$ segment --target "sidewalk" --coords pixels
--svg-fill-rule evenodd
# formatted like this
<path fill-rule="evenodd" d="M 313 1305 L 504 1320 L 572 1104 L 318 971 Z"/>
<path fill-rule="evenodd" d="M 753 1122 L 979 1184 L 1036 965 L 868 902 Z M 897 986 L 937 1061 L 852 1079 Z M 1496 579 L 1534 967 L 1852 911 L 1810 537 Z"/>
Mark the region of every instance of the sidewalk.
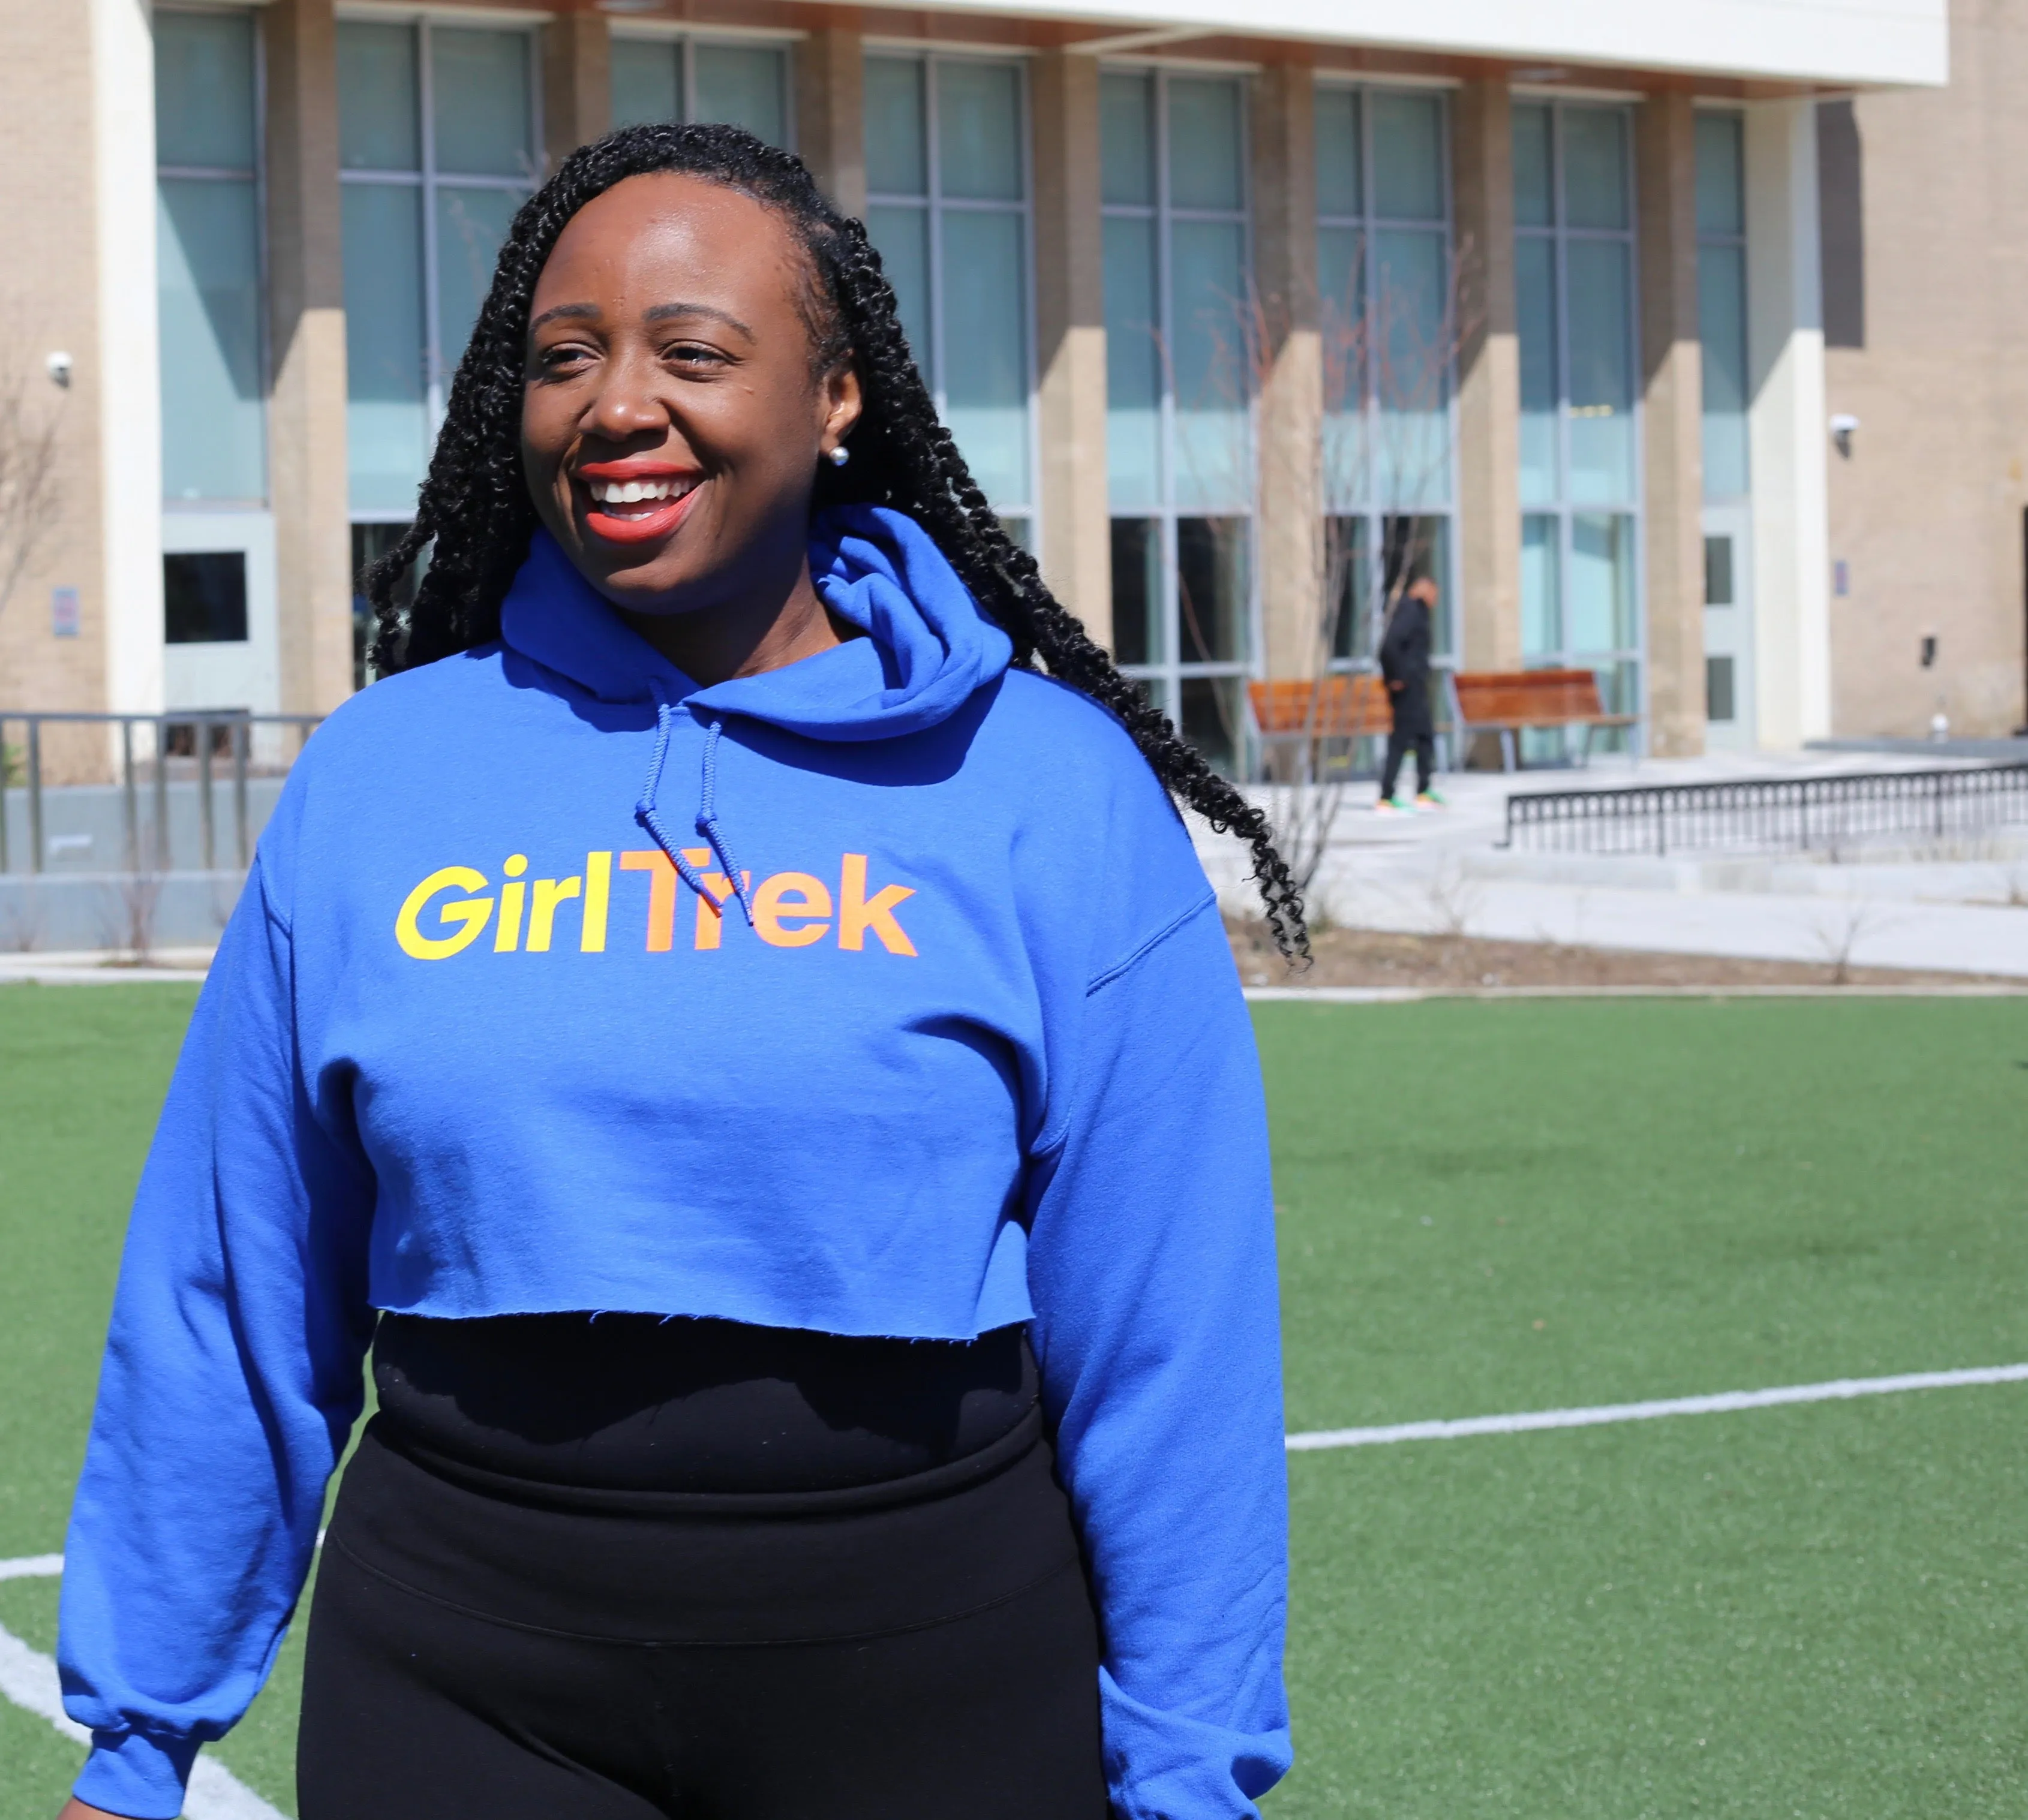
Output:
<path fill-rule="evenodd" d="M 1669 859 L 1511 853 L 1499 847 L 1509 793 L 1934 768 L 1934 755 L 1811 752 L 1801 755 L 1719 754 L 1683 761 L 1599 760 L 1584 770 L 1449 775 L 1438 782 L 1452 806 L 1444 812 L 1383 817 L 1373 811 L 1376 786 L 1367 781 L 1346 789 L 1310 895 L 1312 910 L 1346 927 L 1661 952 L 2028 977 L 2028 827 L 1934 854 L 1919 849 L 1845 865 L 1801 854 L 1699 855 Z M 1194 830 L 1200 855 L 1229 913 L 1257 913 L 1243 848 L 1200 827 Z M 1259 786 L 1248 794 L 1273 817 L 1293 815 L 1292 793 Z"/>

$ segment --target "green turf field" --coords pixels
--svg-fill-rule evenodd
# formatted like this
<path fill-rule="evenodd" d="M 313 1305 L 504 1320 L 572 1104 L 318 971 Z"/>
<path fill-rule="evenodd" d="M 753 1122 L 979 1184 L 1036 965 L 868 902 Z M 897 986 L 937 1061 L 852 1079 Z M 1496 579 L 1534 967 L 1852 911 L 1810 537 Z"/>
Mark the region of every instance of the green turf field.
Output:
<path fill-rule="evenodd" d="M 2008 1001 L 1554 1001 L 1259 1008 L 1279 1168 L 1291 1428 L 1334 1428 L 2028 1360 L 2028 1007 Z M 1571 1431 L 1297 1454 L 1290 1461 L 1296 1562 L 1290 1664 L 1300 1766 L 1267 1805 L 1271 1820 L 1346 1815 L 1400 1820 L 2019 1819 L 2028 1794 L 2028 1385 L 2003 1385 Z M 80 1448 L 121 1219 L 191 994 L 178 988 L 0 990 L 0 1559 L 56 1549 Z M 0 1702 L 0 1820 L 49 1820 L 76 1755 L 45 1723 Z M 291 1654 L 276 1688 L 219 1754 L 259 1792 L 288 1807 Z M 0 1624 L 43 1651 L 54 1639 L 54 1582 L 0 1582 Z"/>

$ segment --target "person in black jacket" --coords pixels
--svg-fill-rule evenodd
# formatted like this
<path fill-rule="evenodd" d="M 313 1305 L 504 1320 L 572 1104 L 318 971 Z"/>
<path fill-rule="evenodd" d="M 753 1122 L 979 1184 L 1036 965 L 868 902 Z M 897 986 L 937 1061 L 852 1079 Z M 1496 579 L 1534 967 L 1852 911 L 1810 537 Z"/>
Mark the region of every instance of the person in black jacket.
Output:
<path fill-rule="evenodd" d="M 1442 799 L 1431 787 L 1434 764 L 1434 727 L 1429 688 L 1432 653 L 1434 611 L 1439 597 L 1435 581 L 1425 575 L 1414 581 L 1399 600 L 1387 621 L 1379 652 L 1379 666 L 1389 693 L 1392 723 L 1377 809 L 1389 812 L 1409 807 L 1395 796 L 1404 760 L 1412 746 L 1416 758 L 1417 791 L 1414 807 L 1443 807 Z"/>

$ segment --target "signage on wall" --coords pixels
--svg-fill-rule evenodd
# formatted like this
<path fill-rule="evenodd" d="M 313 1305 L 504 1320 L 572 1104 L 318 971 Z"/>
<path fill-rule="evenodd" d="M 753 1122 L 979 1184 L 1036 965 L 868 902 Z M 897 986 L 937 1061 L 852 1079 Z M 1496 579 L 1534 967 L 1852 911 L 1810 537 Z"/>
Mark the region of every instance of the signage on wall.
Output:
<path fill-rule="evenodd" d="M 52 636 L 62 638 L 79 637 L 80 627 L 80 602 L 79 590 L 74 586 L 61 586 L 52 588 L 50 600 Z"/>

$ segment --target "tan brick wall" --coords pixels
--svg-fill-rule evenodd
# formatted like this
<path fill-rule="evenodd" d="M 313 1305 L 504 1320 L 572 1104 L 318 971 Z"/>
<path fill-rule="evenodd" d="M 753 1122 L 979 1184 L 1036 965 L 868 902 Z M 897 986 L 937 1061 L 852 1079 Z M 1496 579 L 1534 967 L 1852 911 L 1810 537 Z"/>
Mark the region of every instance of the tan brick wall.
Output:
<path fill-rule="evenodd" d="M 1856 110 L 1863 154 L 1864 349 L 1831 347 L 1826 356 L 1828 409 L 1861 419 L 1849 459 L 1830 457 L 1830 556 L 1849 565 L 1850 594 L 1831 600 L 1834 726 L 1839 734 L 1921 735 L 1940 708 L 1958 733 L 1989 735 L 2011 731 L 2024 719 L 2024 508 L 2028 508 L 2028 0 L 1952 0 L 1950 88 L 1861 96 Z M 1919 667 L 1923 636 L 1939 639 L 1937 666 Z"/>
<path fill-rule="evenodd" d="M 105 621 L 100 518 L 98 416 L 90 48 L 87 0 L 0 0 L 0 168 L 15 174 L 0 204 L 6 253 L 0 261 L 0 388 L 21 387 L 25 412 L 37 422 L 57 418 L 54 492 L 46 509 L 50 521 L 0 615 L 0 708 L 102 709 L 105 705 Z M 101 736 L 57 739 L 45 754 L 57 778 L 100 770 L 106 748 Z M 51 635 L 50 590 L 62 584 L 80 590 L 81 635 L 72 640 Z M 44 357 L 58 350 L 72 354 L 75 373 L 68 390 L 59 390 L 44 374 Z M 9 744 L 19 745 L 19 728 L 9 729 Z"/>

